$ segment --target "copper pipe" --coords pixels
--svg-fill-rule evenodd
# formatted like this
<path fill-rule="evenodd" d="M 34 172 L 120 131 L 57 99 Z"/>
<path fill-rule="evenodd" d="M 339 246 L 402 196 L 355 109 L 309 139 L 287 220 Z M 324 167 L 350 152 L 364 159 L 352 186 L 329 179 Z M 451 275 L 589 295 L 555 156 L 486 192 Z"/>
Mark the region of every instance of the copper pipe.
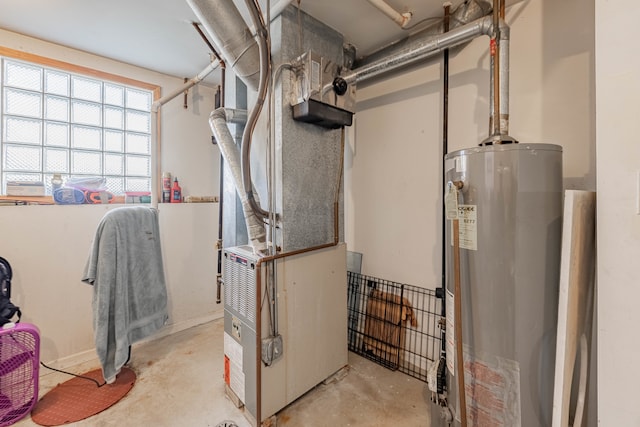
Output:
<path fill-rule="evenodd" d="M 454 326 L 456 346 L 456 374 L 457 378 L 461 423 L 461 427 L 467 427 L 467 414 L 464 369 L 462 331 L 462 316 L 460 266 L 459 222 L 459 219 L 455 218 L 453 222 L 454 264 L 454 309 L 455 313 L 454 318 L 455 328 Z"/>
<path fill-rule="evenodd" d="M 499 136 L 501 132 L 500 131 L 501 112 L 500 111 L 500 82 L 500 71 L 500 30 L 499 26 L 500 20 L 500 0 L 494 0 L 493 5 L 493 31 L 494 35 L 492 39 L 493 48 L 491 49 L 491 53 L 493 61 L 493 86 L 491 89 L 493 92 L 493 107 L 494 111 L 493 120 L 493 136 Z"/>
<path fill-rule="evenodd" d="M 334 242 L 336 246 L 339 241 L 339 198 L 343 172 L 344 163 L 345 141 L 345 130 L 344 125 L 341 129 L 341 146 L 339 166 L 339 172 L 338 170 L 336 189 L 334 197 Z"/>
<path fill-rule="evenodd" d="M 261 379 L 261 366 L 262 348 L 261 344 L 262 334 L 261 303 L 262 298 L 261 293 L 262 284 L 261 273 L 261 263 L 262 259 L 259 259 L 256 265 L 256 314 L 257 312 L 256 321 L 256 398 L 256 426 L 262 426 L 261 413 L 261 395 L 262 397 L 261 388 L 262 384 Z"/>
<path fill-rule="evenodd" d="M 496 83 L 498 98 L 498 107 L 497 111 L 496 116 L 498 123 L 498 128 L 501 134 L 502 132 L 502 123 L 501 125 L 502 117 L 502 112 L 499 107 L 500 97 L 499 92 L 500 94 L 499 83 L 500 85 L 499 79 Z M 496 57 L 496 63 L 497 75 L 500 76 L 500 60 L 499 55 L 500 51 L 500 47 L 499 38 L 500 34 L 498 32 L 498 38 L 497 36 L 498 41 Z M 499 0 L 499 15 L 500 19 L 504 21 L 505 15 L 505 0 Z"/>
<path fill-rule="evenodd" d="M 222 89 L 221 92 L 221 106 L 225 106 L 225 77 L 226 65 L 224 61 L 213 45 L 208 39 L 200 27 L 200 23 L 192 22 L 192 25 L 196 30 L 205 43 L 209 48 L 213 54 L 220 64 L 221 70 L 221 85 Z"/>
<path fill-rule="evenodd" d="M 499 57 L 500 45 L 499 39 L 497 36 L 494 40 L 495 40 L 494 67 L 493 71 L 494 81 L 492 90 L 494 91 L 494 101 L 493 134 L 496 136 L 501 134 L 500 125 L 501 118 L 500 103 L 500 97 L 499 84 L 500 75 L 499 71 L 500 67 L 500 61 Z"/>
<path fill-rule="evenodd" d="M 212 44 L 208 39 L 200 27 L 200 23 L 192 22 L 192 25 L 196 30 L 212 52 L 218 61 L 222 64 L 224 64 L 224 61 L 216 50 Z"/>

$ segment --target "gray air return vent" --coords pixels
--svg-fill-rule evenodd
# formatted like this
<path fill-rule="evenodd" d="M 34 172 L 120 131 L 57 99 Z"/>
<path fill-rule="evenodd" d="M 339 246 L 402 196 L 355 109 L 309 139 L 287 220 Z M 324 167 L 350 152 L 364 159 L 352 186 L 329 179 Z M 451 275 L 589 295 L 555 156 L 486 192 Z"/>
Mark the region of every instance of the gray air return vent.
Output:
<path fill-rule="evenodd" d="M 224 264 L 223 275 L 225 290 L 225 307 L 231 310 L 236 315 L 247 323 L 254 326 L 256 318 L 256 267 L 257 259 L 253 254 L 249 247 L 235 247 L 224 250 Z"/>

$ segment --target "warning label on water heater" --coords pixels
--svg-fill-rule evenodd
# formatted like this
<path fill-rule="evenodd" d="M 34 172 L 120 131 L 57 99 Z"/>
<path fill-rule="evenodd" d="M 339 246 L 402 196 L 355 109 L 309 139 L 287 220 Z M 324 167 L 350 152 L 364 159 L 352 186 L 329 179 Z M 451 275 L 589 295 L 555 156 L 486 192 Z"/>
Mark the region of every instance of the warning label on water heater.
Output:
<path fill-rule="evenodd" d="M 458 205 L 459 236 L 459 244 L 461 249 L 477 250 L 477 205 Z M 451 244 L 453 247 L 453 224 L 452 222 L 451 231 Z"/>

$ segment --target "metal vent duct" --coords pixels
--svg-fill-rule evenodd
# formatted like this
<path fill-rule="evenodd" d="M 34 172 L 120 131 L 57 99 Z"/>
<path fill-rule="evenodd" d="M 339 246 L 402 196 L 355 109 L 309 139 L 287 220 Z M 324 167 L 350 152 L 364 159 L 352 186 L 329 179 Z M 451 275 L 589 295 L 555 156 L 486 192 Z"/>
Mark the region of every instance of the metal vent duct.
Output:
<path fill-rule="evenodd" d="M 254 91 L 258 89 L 260 74 L 260 60 L 258 46 L 251 32 L 235 6 L 232 0 L 186 0 L 225 60 L 228 66 L 232 67 L 237 76 L 250 88 Z"/>

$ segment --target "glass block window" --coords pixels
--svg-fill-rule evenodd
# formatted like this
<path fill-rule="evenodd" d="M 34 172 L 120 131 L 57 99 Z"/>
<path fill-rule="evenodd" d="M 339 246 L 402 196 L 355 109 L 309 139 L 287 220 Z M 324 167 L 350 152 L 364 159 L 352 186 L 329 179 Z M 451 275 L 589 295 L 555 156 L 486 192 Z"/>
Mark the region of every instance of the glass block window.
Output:
<path fill-rule="evenodd" d="M 44 182 L 48 194 L 51 194 L 51 179 L 54 173 L 61 174 L 64 180 L 72 177 L 97 176 L 106 178 L 108 190 L 118 195 L 128 191 L 151 191 L 151 107 L 153 100 L 153 91 L 122 84 L 4 57 L 0 57 L 0 179 L 2 195 L 6 193 L 6 182 L 13 180 Z"/>

